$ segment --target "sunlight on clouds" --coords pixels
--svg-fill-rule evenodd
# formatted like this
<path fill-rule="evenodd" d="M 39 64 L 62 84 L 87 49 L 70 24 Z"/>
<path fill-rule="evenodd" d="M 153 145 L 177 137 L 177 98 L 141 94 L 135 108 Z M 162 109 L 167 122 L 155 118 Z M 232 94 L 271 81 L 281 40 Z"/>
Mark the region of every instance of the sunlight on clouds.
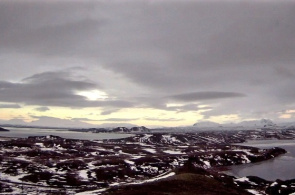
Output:
<path fill-rule="evenodd" d="M 210 107 L 210 105 L 198 105 L 198 108 L 203 108 Z M 211 109 L 210 108 L 210 110 L 211 110 Z"/>
<path fill-rule="evenodd" d="M 290 114 L 281 114 L 283 115 L 279 116 L 279 118 L 284 119 L 289 119 L 293 116 Z M 287 113 L 288 113 L 288 112 L 287 111 Z"/>
<path fill-rule="evenodd" d="M 92 90 L 88 91 L 82 91 L 75 93 L 78 95 L 84 96 L 85 97 L 89 100 L 91 101 L 100 100 L 104 100 L 108 98 L 108 96 L 105 92 L 98 90 Z"/>
<path fill-rule="evenodd" d="M 186 104 L 176 103 L 169 103 L 165 105 L 168 107 L 176 107 L 183 106 Z"/>
<path fill-rule="evenodd" d="M 30 110 L 30 108 L 23 108 L 15 110 L 15 109 L 8 108 L 6 109 L 1 109 L 0 116 L 0 120 L 8 121 L 9 120 L 16 119 L 20 119 L 26 122 L 31 122 L 32 120 L 30 116 L 28 114 Z"/>
<path fill-rule="evenodd" d="M 203 116 L 200 111 L 179 112 L 173 111 L 165 111 L 156 109 L 148 108 L 130 108 L 122 109 L 116 112 L 112 113 L 108 115 L 102 115 L 100 114 L 102 110 L 99 108 L 90 108 L 76 109 L 57 107 L 50 107 L 50 110 L 46 111 L 46 113 L 41 113 L 36 110 L 36 106 L 25 106 L 17 111 L 13 109 L 5 109 L 5 112 L 1 112 L 0 118 L 5 120 L 16 119 L 21 119 L 27 122 L 30 122 L 38 120 L 38 118 L 43 116 L 48 117 L 52 117 L 62 119 L 71 119 L 78 118 L 87 123 L 95 125 L 99 125 L 105 123 L 130 123 L 135 125 L 152 126 L 165 126 L 169 127 L 182 126 L 189 126 L 193 125 L 196 121 L 201 120 Z M 117 118 L 128 119 L 125 121 L 108 121 L 109 118 Z M 156 120 L 148 120 L 152 118 Z M 127 120 L 129 119 L 135 119 L 133 120 Z"/>
<path fill-rule="evenodd" d="M 11 119 L 11 116 L 6 112 L 0 112 L 0 119 L 3 120 L 7 120 Z M 6 108 L 5 110 L 7 110 Z"/>
<path fill-rule="evenodd" d="M 42 115 L 41 116 L 46 114 L 46 116 L 59 118 L 63 119 L 74 118 L 84 118 L 95 119 L 95 116 L 97 116 L 99 112 L 100 114 L 100 109 L 87 108 L 79 109 L 74 109 L 58 107 L 50 107 L 50 110 L 48 111 L 44 114 L 45 113 L 36 112 L 36 111 L 32 109 L 32 111 L 33 115 L 38 116 Z M 92 113 L 92 116 L 90 117 L 89 118 L 89 113 Z"/>

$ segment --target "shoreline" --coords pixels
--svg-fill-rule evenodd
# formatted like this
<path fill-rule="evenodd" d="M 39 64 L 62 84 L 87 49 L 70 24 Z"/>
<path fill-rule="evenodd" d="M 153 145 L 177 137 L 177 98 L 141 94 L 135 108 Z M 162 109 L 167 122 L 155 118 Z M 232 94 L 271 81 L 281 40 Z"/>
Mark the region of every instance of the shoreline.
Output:
<path fill-rule="evenodd" d="M 4 176 L 12 181 L 22 183 L 22 182 L 37 183 L 44 186 L 60 187 L 65 189 L 69 194 L 72 189 L 76 193 L 85 191 L 98 190 L 107 188 L 112 190 L 124 188 L 131 188 L 123 185 L 142 182 L 139 186 L 152 185 L 159 183 L 161 185 L 175 179 L 180 182 L 179 177 L 186 175 L 190 177 L 212 178 L 207 181 L 208 185 L 217 181 L 229 185 L 241 190 L 246 190 L 235 185 L 237 178 L 218 172 L 215 170 L 231 165 L 262 161 L 277 156 L 285 151 L 278 148 L 266 150 L 262 150 L 252 147 L 227 144 L 214 142 L 209 144 L 206 140 L 213 140 L 206 136 L 202 136 L 195 134 L 170 134 L 160 133 L 151 134 L 137 134 L 132 137 L 118 139 L 94 141 L 89 140 L 67 139 L 56 136 L 38 136 L 34 137 L 0 140 L 1 152 L 1 162 L 2 181 Z M 176 175 L 161 180 L 146 184 L 144 182 L 157 177 L 164 173 L 176 171 Z M 3 184 L 2 189 L 13 189 L 7 184 Z M 33 190 L 34 187 L 27 187 L 27 193 Z M 262 189 L 268 186 L 256 183 Z M 67 190 L 66 186 L 75 187 Z M 251 188 L 256 187 L 252 184 Z"/>

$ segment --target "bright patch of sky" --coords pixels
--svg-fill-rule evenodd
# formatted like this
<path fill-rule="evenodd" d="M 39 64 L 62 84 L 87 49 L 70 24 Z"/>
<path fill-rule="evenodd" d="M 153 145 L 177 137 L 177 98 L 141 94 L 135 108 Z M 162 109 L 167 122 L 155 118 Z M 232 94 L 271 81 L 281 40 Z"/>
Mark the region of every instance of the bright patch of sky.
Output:
<path fill-rule="evenodd" d="M 88 91 L 85 91 L 77 92 L 78 95 L 81 95 L 85 97 L 89 100 L 91 101 L 100 100 L 104 100 L 108 98 L 108 96 L 105 92 L 97 90 L 92 90 Z"/>

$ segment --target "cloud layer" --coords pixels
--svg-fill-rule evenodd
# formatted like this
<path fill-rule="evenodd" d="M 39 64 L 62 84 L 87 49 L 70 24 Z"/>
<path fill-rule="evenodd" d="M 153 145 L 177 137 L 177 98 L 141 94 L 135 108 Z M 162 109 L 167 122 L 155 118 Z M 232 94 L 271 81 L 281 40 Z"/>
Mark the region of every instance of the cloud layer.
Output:
<path fill-rule="evenodd" d="M 37 111 L 47 111 L 51 106 L 71 108 L 102 108 L 101 116 L 111 115 L 124 108 L 149 108 L 177 114 L 184 112 L 202 113 L 204 118 L 225 115 L 238 115 L 241 119 L 266 117 L 278 119 L 282 110 L 291 110 L 295 108 L 294 97 L 295 68 L 294 64 L 295 42 L 295 25 L 293 21 L 295 16 L 295 1 L 205 1 L 201 0 L 187 1 L 130 1 L 126 2 L 114 1 L 77 1 L 69 3 L 68 1 L 39 1 L 35 0 L 25 1 L 5 0 L 0 2 L 0 61 L 1 65 L 0 78 L 0 100 L 2 107 L 13 108 L 20 104 L 38 106 Z M 100 90 L 108 95 L 106 99 L 91 101 L 85 97 L 77 94 L 77 91 L 89 91 Z M 175 116 L 170 116 L 166 120 L 180 120 Z M 146 120 L 158 117 L 147 117 Z M 110 117 L 111 120 L 119 117 Z"/>

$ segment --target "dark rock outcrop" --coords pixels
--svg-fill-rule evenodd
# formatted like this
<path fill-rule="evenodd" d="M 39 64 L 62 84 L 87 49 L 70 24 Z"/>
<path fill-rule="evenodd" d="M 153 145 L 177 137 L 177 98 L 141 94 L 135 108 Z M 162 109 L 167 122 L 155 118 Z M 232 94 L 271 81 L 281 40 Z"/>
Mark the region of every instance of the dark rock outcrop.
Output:
<path fill-rule="evenodd" d="M 0 126 L 0 131 L 10 131 L 6 129 L 5 129 L 1 127 Z"/>
<path fill-rule="evenodd" d="M 139 132 L 149 132 L 151 131 L 147 128 L 143 126 L 139 126 L 141 127 L 133 127 L 130 129 L 129 129 L 125 127 L 118 127 L 111 130 L 109 132 L 124 133 L 129 133 L 136 132 L 134 133 Z"/>
<path fill-rule="evenodd" d="M 118 127 L 113 129 L 109 132 L 115 132 L 122 133 L 120 132 L 127 133 L 131 131 L 131 130 L 125 127 Z"/>
<path fill-rule="evenodd" d="M 130 130 L 133 132 L 150 132 L 150 129 L 147 128 L 143 126 L 139 126 L 141 127 L 132 127 Z"/>

